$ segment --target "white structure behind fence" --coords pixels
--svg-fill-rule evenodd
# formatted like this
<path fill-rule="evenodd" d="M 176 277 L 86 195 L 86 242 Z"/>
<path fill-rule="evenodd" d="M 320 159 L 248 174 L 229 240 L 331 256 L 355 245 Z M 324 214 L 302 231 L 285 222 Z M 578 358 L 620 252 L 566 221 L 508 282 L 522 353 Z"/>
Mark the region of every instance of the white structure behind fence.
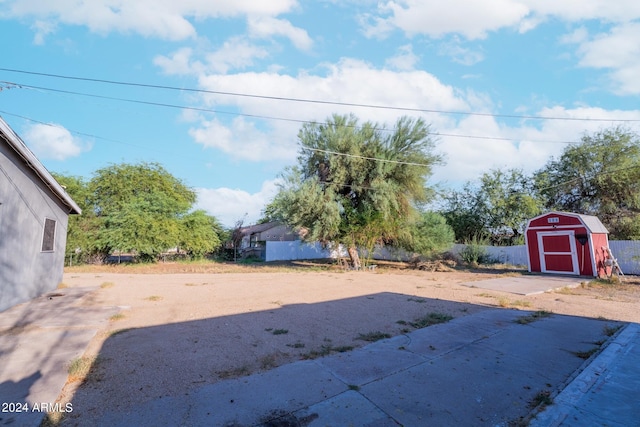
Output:
<path fill-rule="evenodd" d="M 316 259 L 337 258 L 341 256 L 347 256 L 346 252 L 343 248 L 333 249 L 328 247 L 324 247 L 319 243 L 306 243 L 299 240 L 294 241 L 267 241 L 265 251 L 265 261 L 301 260 L 306 259 Z"/>

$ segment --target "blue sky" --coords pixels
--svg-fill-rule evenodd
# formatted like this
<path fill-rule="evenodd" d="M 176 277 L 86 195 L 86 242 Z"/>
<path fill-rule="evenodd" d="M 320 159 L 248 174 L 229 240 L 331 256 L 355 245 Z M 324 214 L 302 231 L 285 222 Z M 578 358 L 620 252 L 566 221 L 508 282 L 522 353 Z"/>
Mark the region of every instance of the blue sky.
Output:
<path fill-rule="evenodd" d="M 279 172 L 296 161 L 298 131 L 303 121 L 323 121 L 333 113 L 352 113 L 364 120 L 392 125 L 399 116 L 408 114 L 427 120 L 446 162 L 435 170 L 430 183 L 453 189 L 493 168 L 522 168 L 528 172 L 536 170 L 585 133 L 620 124 L 639 132 L 640 128 L 640 3 L 633 0 L 566 0 L 553 2 L 536 0 L 458 0 L 320 1 L 104 0 L 0 0 L 0 37 L 3 55 L 0 61 L 0 114 L 51 171 L 89 178 L 95 170 L 119 162 L 157 162 L 198 192 L 198 205 L 229 226 L 246 215 L 245 222 L 257 221 L 265 204 L 274 196 Z M 394 108 L 372 108 L 290 101 L 291 98 L 423 110 L 409 113 Z"/>

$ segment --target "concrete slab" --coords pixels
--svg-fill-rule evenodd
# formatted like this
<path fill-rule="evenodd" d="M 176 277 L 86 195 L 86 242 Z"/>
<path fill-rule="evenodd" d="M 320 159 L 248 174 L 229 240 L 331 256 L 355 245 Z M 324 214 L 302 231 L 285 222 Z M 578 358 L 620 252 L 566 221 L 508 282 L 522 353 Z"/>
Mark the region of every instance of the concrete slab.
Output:
<path fill-rule="evenodd" d="M 95 288 L 79 288 L 57 291 L 11 308 L 0 315 L 0 403 L 20 402 L 27 411 L 17 412 L 0 412 L 0 425 L 10 424 L 14 426 L 38 426 L 48 410 L 49 405 L 53 405 L 67 380 L 69 363 L 75 358 L 82 356 L 89 342 L 95 335 L 98 329 L 108 322 L 108 318 L 120 310 L 116 307 L 108 307 L 89 309 L 80 305 L 82 299 L 88 297 Z"/>
<path fill-rule="evenodd" d="M 411 425 L 463 425 L 496 426 L 526 419 L 539 393 L 557 393 L 585 362 L 575 352 L 588 350 L 606 337 L 603 327 L 605 322 L 593 319 L 554 315 L 523 325 L 514 321 L 530 312 L 494 309 L 486 311 L 373 344 L 346 354 L 339 354 L 320 359 L 289 364 L 264 373 L 204 386 L 183 396 L 162 397 L 134 407 L 116 408 L 109 414 L 94 419 L 84 413 L 82 424 L 122 426 L 132 425 L 149 426 L 160 423 L 175 425 L 266 426 L 318 426 L 349 425 L 372 426 Z M 76 425 L 72 415 L 64 421 L 64 425 Z"/>
<path fill-rule="evenodd" d="M 527 415 L 531 408 L 531 404 L 539 393 L 550 393 L 563 385 L 576 369 L 580 368 L 585 361 L 572 353 L 571 349 L 581 349 L 588 341 L 604 339 L 601 321 L 590 319 L 568 319 L 563 316 L 556 316 L 525 325 L 515 324 L 503 327 L 502 331 L 486 338 L 474 341 L 424 363 L 363 386 L 360 391 L 365 397 L 402 425 L 469 425 L 486 426 L 505 425 Z M 535 328 L 535 324 L 545 323 L 546 327 Z"/>
<path fill-rule="evenodd" d="M 475 287 L 483 289 L 506 292 L 522 295 L 530 295 L 542 293 L 553 290 L 567 287 L 571 288 L 580 286 L 582 283 L 592 279 L 578 276 L 531 275 L 525 275 L 521 276 L 513 276 L 483 280 L 463 283 L 462 285 L 470 287 Z"/>
<path fill-rule="evenodd" d="M 179 425 L 246 426 L 264 423 L 287 416 L 292 413 L 334 397 L 348 390 L 348 386 L 334 377 L 331 373 L 322 368 L 314 361 L 302 361 L 282 366 L 267 372 L 236 379 L 224 381 L 202 387 L 194 392 L 181 396 L 163 397 L 126 410 L 114 411 L 99 419 L 82 418 L 82 425 L 137 426 L 158 426 L 161 419 L 161 425 Z M 74 426 L 73 413 L 66 422 Z"/>
<path fill-rule="evenodd" d="M 361 394 L 355 391 L 351 390 L 334 397 L 299 411 L 294 414 L 296 420 L 302 425 L 310 427 L 343 426 L 384 427 L 397 427 L 398 425 L 394 420 L 373 404 Z"/>
<path fill-rule="evenodd" d="M 616 427 L 639 425 L 640 415 L 640 377 L 638 369 L 640 365 L 640 324 L 629 324 L 615 336 L 612 342 L 560 393 L 554 398 L 553 403 L 531 421 L 530 426 L 534 427 L 599 425 Z"/>
<path fill-rule="evenodd" d="M 474 315 L 459 318 L 454 321 L 417 330 L 410 334 L 410 342 L 405 349 L 428 359 L 432 359 L 479 340 L 485 339 L 504 330 L 505 326 L 512 325 L 513 321 L 524 314 L 519 310 L 487 310 Z"/>
<path fill-rule="evenodd" d="M 424 358 L 417 354 L 406 351 L 401 351 L 411 340 L 405 335 L 391 341 L 394 345 L 388 346 L 389 342 L 379 342 L 368 346 L 358 351 L 345 352 L 317 360 L 320 365 L 346 384 L 356 386 L 360 386 L 382 377 L 387 376 L 399 371 L 424 362 Z"/>

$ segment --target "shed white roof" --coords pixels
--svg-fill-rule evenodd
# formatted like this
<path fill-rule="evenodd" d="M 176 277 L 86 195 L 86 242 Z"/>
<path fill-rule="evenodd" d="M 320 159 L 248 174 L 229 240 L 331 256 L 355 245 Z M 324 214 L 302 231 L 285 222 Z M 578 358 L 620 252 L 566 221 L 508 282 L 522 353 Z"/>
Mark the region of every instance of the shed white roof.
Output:
<path fill-rule="evenodd" d="M 575 213 L 570 212 L 566 212 L 552 211 L 538 216 L 530 220 L 529 224 L 536 219 L 551 215 L 561 215 L 575 217 L 579 218 L 584 225 L 585 225 L 589 232 L 594 233 L 603 233 L 608 234 L 608 230 L 606 228 L 599 219 L 599 218 L 595 216 Z"/>
<path fill-rule="evenodd" d="M 64 205 L 68 207 L 69 214 L 81 214 L 81 209 L 67 193 L 64 189 L 41 163 L 22 140 L 0 116 L 0 132 L 8 144 L 18 155 L 28 167 L 32 169 L 35 173 L 42 181 Z"/>

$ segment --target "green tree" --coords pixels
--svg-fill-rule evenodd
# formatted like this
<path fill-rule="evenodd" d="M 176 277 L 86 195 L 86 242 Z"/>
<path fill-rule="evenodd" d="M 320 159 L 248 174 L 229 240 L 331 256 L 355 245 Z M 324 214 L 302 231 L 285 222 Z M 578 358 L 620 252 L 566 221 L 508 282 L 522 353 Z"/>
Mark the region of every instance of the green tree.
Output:
<path fill-rule="evenodd" d="M 209 215 L 203 210 L 196 210 L 184 216 L 180 221 L 179 244 L 180 249 L 185 250 L 190 257 L 196 259 L 204 257 L 205 254 L 211 253 L 218 249 L 222 243 L 221 239 L 223 232 L 222 228 L 216 218 Z"/>
<path fill-rule="evenodd" d="M 461 191 L 453 191 L 447 198 L 446 208 L 443 213 L 449 223 L 455 229 L 457 241 L 463 241 L 478 238 L 489 238 L 496 244 L 506 244 L 510 245 L 520 243 L 527 220 L 542 212 L 542 201 L 536 194 L 534 182 L 519 169 L 511 169 L 504 171 L 495 169 L 483 174 L 476 185 L 468 182 Z"/>
<path fill-rule="evenodd" d="M 609 230 L 612 238 L 623 239 L 640 239 L 640 141 L 637 134 L 620 127 L 614 127 L 583 136 L 580 143 L 567 146 L 559 158 L 550 160 L 535 176 L 540 194 L 545 198 L 545 208 L 598 216 Z"/>
<path fill-rule="evenodd" d="M 220 236 L 221 228 L 216 219 L 199 210 L 190 212 L 196 199 L 195 192 L 157 163 L 130 164 L 124 163 L 98 169 L 89 183 L 78 177 L 54 175 L 83 210 L 82 216 L 71 216 L 68 232 L 67 254 L 82 262 L 99 261 L 104 259 L 115 251 L 136 253 L 139 259 L 146 261 L 156 260 L 159 254 L 169 249 L 177 247 L 187 252 L 191 257 L 198 258 L 216 250 L 221 244 Z"/>
<path fill-rule="evenodd" d="M 404 248 L 424 256 L 429 257 L 442 252 L 450 248 L 453 244 L 455 239 L 455 235 L 452 227 L 448 225 L 445 217 L 440 214 L 435 212 L 427 211 L 420 215 L 415 223 L 411 224 L 409 241 L 402 244 Z"/>
<path fill-rule="evenodd" d="M 81 177 L 52 173 L 55 179 L 64 187 L 66 191 L 78 205 L 82 210 L 82 215 L 70 215 L 68 223 L 66 253 L 66 257 L 74 262 L 81 263 L 88 262 L 96 254 L 97 248 L 96 243 L 98 236 L 100 226 L 92 207 L 91 198 L 91 194 L 88 183 Z"/>
<path fill-rule="evenodd" d="M 359 246 L 370 250 L 377 243 L 400 241 L 409 231 L 406 223 L 417 215 L 416 206 L 428 201 L 431 193 L 426 186 L 426 179 L 431 173 L 433 165 L 442 160 L 438 155 L 433 154 L 434 144 L 430 137 L 428 126 L 421 120 L 415 120 L 404 117 L 398 120 L 393 131 L 387 132 L 369 121 L 361 125 L 354 116 L 333 115 L 325 124 L 304 124 L 298 135 L 301 146 L 297 166 L 285 172 L 280 190 L 272 203 L 265 211 L 271 218 L 280 218 L 290 225 L 303 230 L 305 240 L 329 242 L 346 246 L 354 268 L 360 268 Z"/>

